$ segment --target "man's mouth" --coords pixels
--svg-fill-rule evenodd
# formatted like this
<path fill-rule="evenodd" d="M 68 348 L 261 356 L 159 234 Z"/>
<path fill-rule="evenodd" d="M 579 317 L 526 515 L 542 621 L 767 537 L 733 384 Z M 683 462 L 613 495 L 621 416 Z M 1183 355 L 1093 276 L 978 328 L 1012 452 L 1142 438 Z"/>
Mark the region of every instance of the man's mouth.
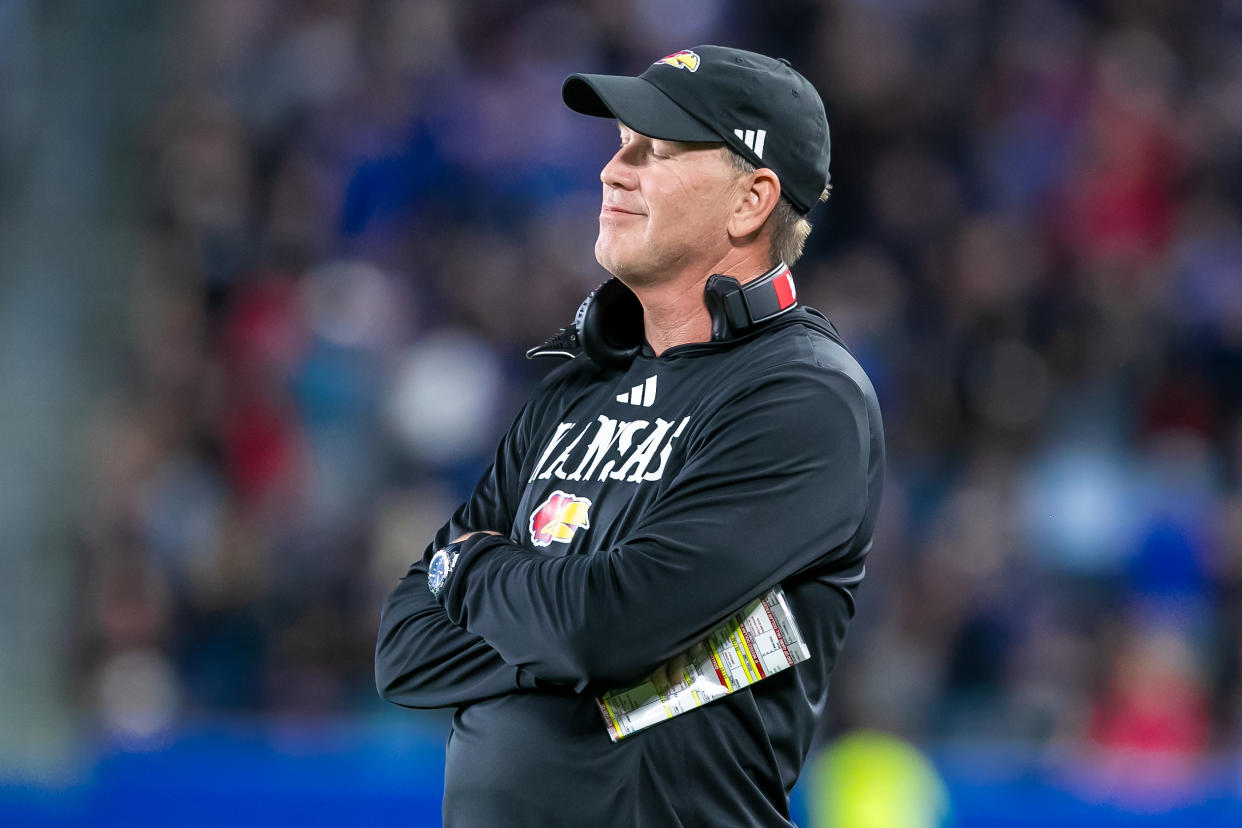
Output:
<path fill-rule="evenodd" d="M 603 205 L 601 211 L 601 215 L 644 215 L 641 213 L 614 205 Z"/>

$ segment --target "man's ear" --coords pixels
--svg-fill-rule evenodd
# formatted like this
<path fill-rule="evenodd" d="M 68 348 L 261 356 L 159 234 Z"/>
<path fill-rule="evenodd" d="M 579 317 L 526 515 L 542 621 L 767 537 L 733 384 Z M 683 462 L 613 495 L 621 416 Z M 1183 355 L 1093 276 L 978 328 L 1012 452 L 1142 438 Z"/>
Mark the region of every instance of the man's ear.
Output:
<path fill-rule="evenodd" d="M 767 168 L 760 168 L 750 176 L 749 184 L 744 183 L 738 203 L 730 217 L 727 228 L 730 236 L 736 238 L 745 238 L 758 232 L 774 208 L 780 196 L 780 184 L 775 173 Z"/>

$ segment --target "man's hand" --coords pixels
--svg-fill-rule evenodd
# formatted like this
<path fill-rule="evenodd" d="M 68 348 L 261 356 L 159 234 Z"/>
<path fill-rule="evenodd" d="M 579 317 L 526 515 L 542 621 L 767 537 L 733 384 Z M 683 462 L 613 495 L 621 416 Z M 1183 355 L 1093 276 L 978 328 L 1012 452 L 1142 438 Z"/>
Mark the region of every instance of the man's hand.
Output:
<path fill-rule="evenodd" d="M 451 543 L 457 543 L 466 540 L 471 537 L 478 534 L 486 534 L 500 536 L 501 533 L 488 530 L 481 530 L 479 531 L 474 531 L 466 533 L 452 540 Z"/>

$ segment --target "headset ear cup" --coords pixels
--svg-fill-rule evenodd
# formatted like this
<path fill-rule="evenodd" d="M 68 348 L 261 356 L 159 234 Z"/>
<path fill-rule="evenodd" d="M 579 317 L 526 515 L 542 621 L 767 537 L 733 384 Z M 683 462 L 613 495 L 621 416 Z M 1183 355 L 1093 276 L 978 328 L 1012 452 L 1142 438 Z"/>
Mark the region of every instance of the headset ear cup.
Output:
<path fill-rule="evenodd" d="M 616 278 L 612 278 L 595 290 L 580 309 L 577 324 L 583 348 L 589 358 L 599 366 L 607 368 L 628 366 L 641 349 L 644 334 L 642 305 L 633 292 Z"/>
<path fill-rule="evenodd" d="M 731 327 L 726 303 L 728 294 L 740 292 L 740 286 L 736 279 L 719 274 L 712 274 L 705 283 L 704 301 L 711 319 L 711 333 L 713 342 L 726 339 L 730 333 Z"/>

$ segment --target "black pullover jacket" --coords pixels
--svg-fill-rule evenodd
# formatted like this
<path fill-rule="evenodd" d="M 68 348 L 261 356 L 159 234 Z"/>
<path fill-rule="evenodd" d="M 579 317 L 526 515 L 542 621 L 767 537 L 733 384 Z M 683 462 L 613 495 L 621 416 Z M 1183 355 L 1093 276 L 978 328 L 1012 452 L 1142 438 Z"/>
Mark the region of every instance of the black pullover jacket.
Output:
<path fill-rule="evenodd" d="M 739 337 L 671 348 L 657 357 L 646 347 L 626 369 L 600 369 L 582 355 L 556 368 L 540 384 L 498 447 L 493 465 L 390 596 L 382 610 L 376 657 L 376 681 L 383 699 L 412 708 L 456 707 L 447 750 L 443 821 L 449 828 L 588 826 L 789 826 L 788 796 L 806 758 L 826 699 L 829 676 L 842 645 L 871 539 L 882 487 L 885 443 L 873 386 L 824 316 L 800 305 Z M 608 688 L 630 686 L 696 641 L 722 618 L 781 583 L 812 658 L 707 705 L 612 743 L 594 698 Z M 432 551 L 471 529 L 501 532 L 468 539 L 439 599 L 429 593 L 426 574 Z"/>

